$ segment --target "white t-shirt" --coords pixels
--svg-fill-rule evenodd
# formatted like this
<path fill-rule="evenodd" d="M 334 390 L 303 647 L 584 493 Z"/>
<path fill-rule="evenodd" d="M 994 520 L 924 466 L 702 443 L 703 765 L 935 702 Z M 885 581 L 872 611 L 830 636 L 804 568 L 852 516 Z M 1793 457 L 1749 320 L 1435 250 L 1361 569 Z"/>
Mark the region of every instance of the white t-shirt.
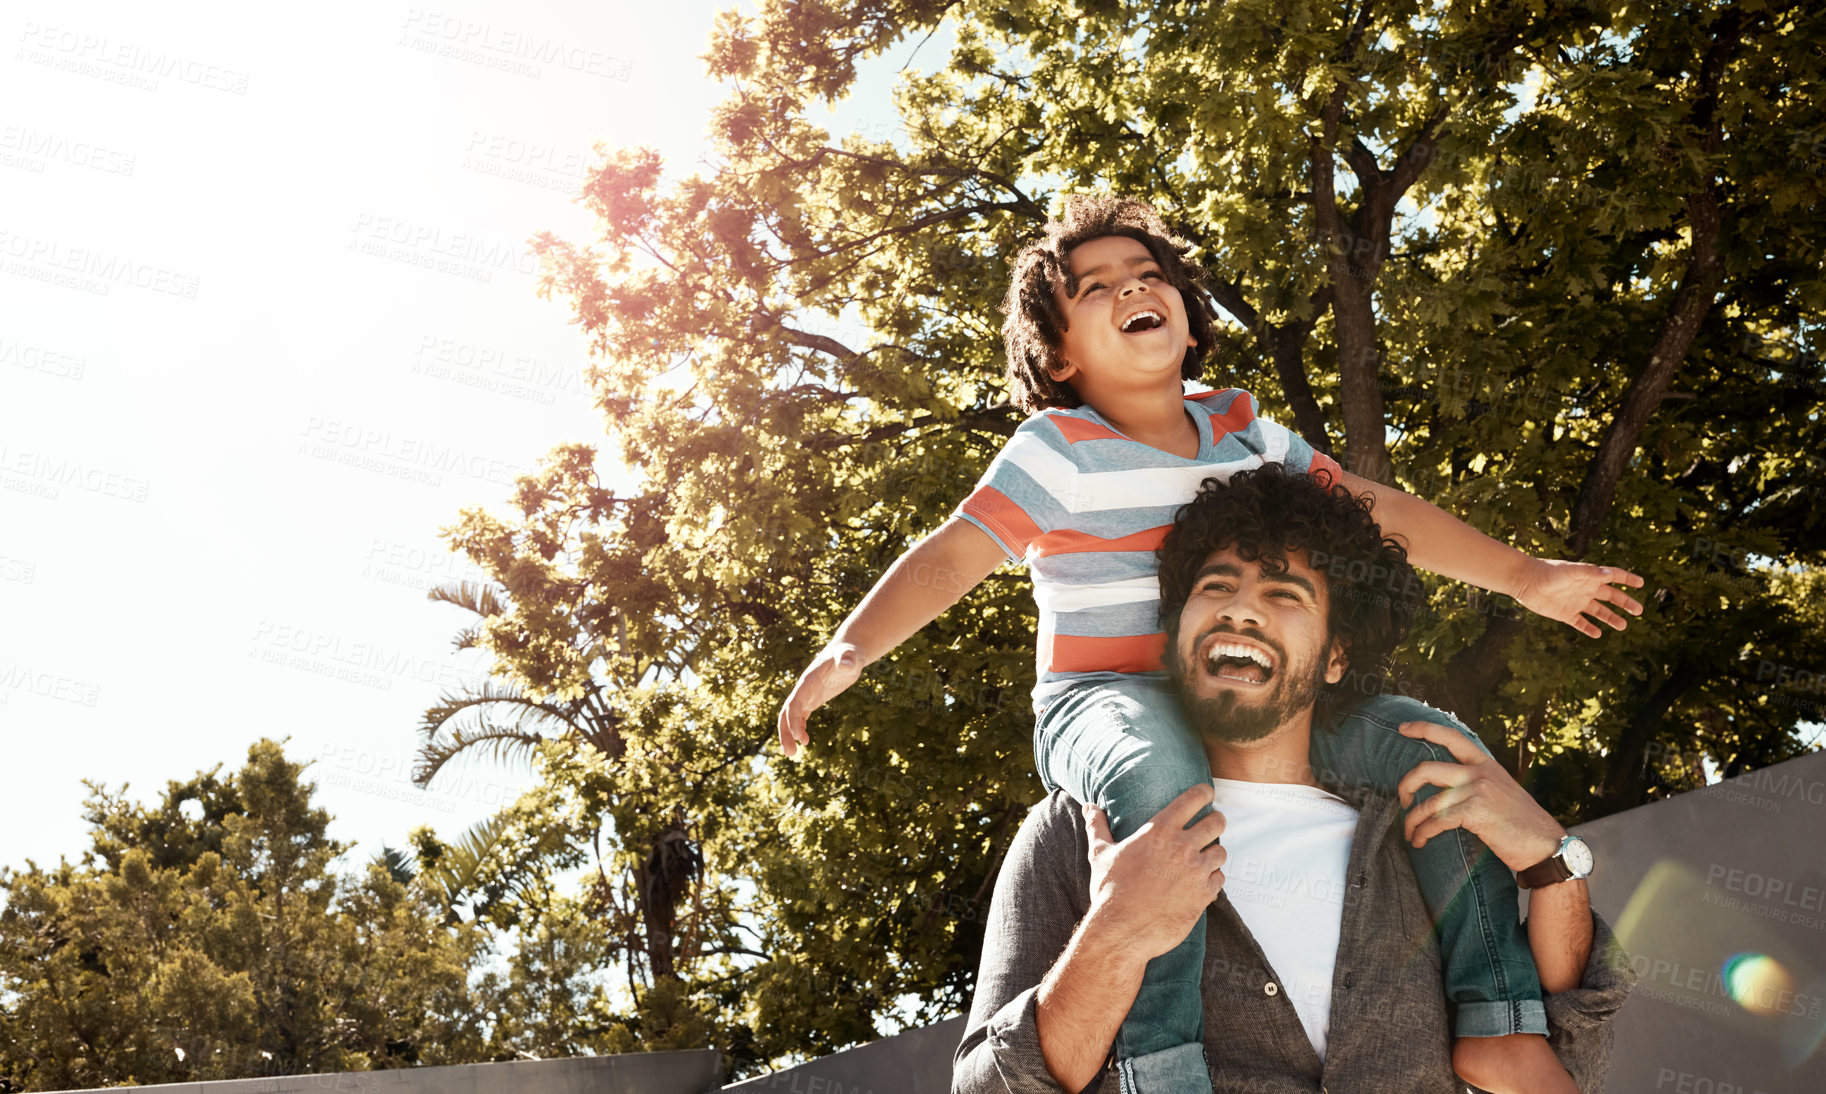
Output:
<path fill-rule="evenodd" d="M 1320 788 L 1294 784 L 1266 784 L 1214 778 L 1215 806 L 1227 822 L 1221 840 L 1227 851 L 1224 890 L 1280 978 L 1276 986 L 1292 1003 L 1321 1061 L 1326 1055 L 1332 984 L 1347 884 L 1349 857 L 1358 821 L 1357 809 Z"/>

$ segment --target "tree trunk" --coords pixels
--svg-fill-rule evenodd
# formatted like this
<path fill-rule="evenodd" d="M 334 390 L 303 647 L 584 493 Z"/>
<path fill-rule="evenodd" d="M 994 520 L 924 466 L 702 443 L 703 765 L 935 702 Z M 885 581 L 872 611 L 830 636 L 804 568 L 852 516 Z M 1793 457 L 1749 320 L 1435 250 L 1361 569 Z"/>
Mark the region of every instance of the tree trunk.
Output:
<path fill-rule="evenodd" d="M 1482 704 L 1485 697 L 1494 694 L 1509 672 L 1507 649 L 1524 627 L 1518 618 L 1492 617 L 1481 635 L 1447 662 L 1445 671 L 1435 677 L 1450 712 L 1455 714 L 1468 726 L 1482 735 Z"/>
<path fill-rule="evenodd" d="M 1361 477 L 1386 484 L 1393 478 L 1385 443 L 1385 405 L 1381 391 L 1379 361 L 1371 295 L 1381 259 L 1371 241 L 1361 239 L 1348 229 L 1336 203 L 1332 153 L 1328 142 L 1336 128 L 1336 111 L 1328 106 L 1325 142 L 1315 135 L 1308 143 L 1313 175 L 1313 195 L 1320 238 L 1333 291 L 1332 306 L 1337 344 L 1346 468 Z M 1333 106 L 1342 106 L 1342 88 L 1333 97 Z M 1367 245 L 1361 253 L 1356 249 L 1359 243 Z"/>
<path fill-rule="evenodd" d="M 646 859 L 634 870 L 650 971 L 656 984 L 661 977 L 677 977 L 677 964 L 674 943 L 678 910 L 701 866 L 701 857 L 690 841 L 682 815 L 656 837 Z"/>
<path fill-rule="evenodd" d="M 1648 746 L 1671 707 L 1700 681 L 1698 675 L 1686 664 L 1678 663 L 1670 669 L 1669 674 L 1634 714 L 1608 755 L 1609 765 L 1600 795 L 1604 815 L 1639 805 L 1647 783 L 1644 760 Z"/>
<path fill-rule="evenodd" d="M 1312 195 L 1316 227 L 1330 278 L 1348 470 L 1364 478 L 1392 484 L 1393 476 L 1385 439 L 1386 423 L 1373 295 L 1380 272 L 1389 255 L 1394 208 L 1433 159 L 1448 108 L 1436 107 L 1390 171 L 1381 168 L 1374 153 L 1353 135 L 1344 156 L 1359 184 L 1356 211 L 1347 218 L 1337 203 L 1334 162 L 1346 87 L 1340 82 L 1321 114 L 1321 133 L 1309 137 L 1308 154 L 1312 172 Z"/>

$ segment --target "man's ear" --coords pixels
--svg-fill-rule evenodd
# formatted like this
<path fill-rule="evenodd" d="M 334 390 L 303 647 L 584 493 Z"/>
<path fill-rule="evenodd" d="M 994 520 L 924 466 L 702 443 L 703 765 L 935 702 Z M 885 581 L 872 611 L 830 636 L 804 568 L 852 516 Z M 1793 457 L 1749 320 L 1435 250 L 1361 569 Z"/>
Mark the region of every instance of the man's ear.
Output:
<path fill-rule="evenodd" d="M 1076 366 L 1061 357 L 1057 364 L 1051 365 L 1046 370 L 1049 377 L 1055 382 L 1064 383 L 1077 372 Z"/>
<path fill-rule="evenodd" d="M 1337 684 L 1342 680 L 1349 666 L 1348 647 L 1342 639 L 1334 639 L 1331 644 L 1329 659 L 1325 676 L 1327 684 Z"/>

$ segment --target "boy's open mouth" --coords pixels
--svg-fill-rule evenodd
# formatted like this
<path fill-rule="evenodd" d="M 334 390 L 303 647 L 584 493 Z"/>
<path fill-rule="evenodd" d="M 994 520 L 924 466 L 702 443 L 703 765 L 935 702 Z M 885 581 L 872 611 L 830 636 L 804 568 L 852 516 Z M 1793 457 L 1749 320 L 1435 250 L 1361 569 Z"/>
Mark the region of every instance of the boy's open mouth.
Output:
<path fill-rule="evenodd" d="M 1165 325 L 1165 318 L 1160 312 L 1150 309 L 1144 309 L 1126 318 L 1122 323 L 1120 329 L 1125 334 L 1146 332 L 1161 328 Z"/>

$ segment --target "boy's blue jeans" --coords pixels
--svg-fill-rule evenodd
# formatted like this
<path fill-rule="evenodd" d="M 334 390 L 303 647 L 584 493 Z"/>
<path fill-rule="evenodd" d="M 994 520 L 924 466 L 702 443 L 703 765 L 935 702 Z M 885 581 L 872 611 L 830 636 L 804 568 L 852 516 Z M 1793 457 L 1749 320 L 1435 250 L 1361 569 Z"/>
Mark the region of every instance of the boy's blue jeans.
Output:
<path fill-rule="evenodd" d="M 1083 683 L 1052 699 L 1038 718 L 1035 733 L 1036 762 L 1043 782 L 1105 809 L 1113 837 L 1124 840 L 1185 790 L 1211 778 L 1202 743 L 1186 723 L 1170 683 L 1163 678 L 1131 676 Z M 1446 995 L 1456 1007 L 1455 1033 L 1458 1037 L 1547 1032 L 1538 976 L 1519 919 L 1517 891 L 1512 875 L 1474 836 L 1455 828 L 1411 852 L 1410 859 L 1438 931 Z M 1202 917 L 1185 941 L 1149 963 L 1140 991 L 1117 1036 L 1115 1051 L 1125 1092 L 1180 1094 L 1211 1089 L 1203 1058 L 1201 980 L 1206 926 Z M 1345 716 L 1335 732 L 1314 728 L 1311 761 L 1320 780 L 1366 785 L 1391 794 L 1401 777 L 1423 760 L 1452 760 L 1442 747 L 1402 736 L 1396 729 L 1404 721 L 1425 720 L 1453 726 L 1478 740 L 1454 718 L 1407 697 L 1387 695 L 1364 699 Z M 1438 789 L 1428 786 L 1417 797 L 1423 801 Z"/>

